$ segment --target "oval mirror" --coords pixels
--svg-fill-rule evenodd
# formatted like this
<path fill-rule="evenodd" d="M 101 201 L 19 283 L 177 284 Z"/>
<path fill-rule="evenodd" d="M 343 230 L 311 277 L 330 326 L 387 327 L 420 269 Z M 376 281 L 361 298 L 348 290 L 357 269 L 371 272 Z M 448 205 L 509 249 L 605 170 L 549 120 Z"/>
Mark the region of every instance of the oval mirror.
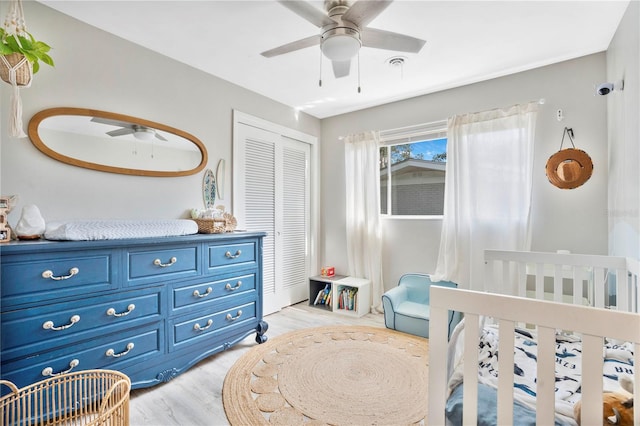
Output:
<path fill-rule="evenodd" d="M 80 167 L 107 172 L 143 176 L 170 177 L 192 175 L 202 170 L 207 162 L 207 152 L 203 143 L 193 135 L 165 125 L 138 118 L 120 114 L 90 109 L 61 107 L 40 111 L 29 121 L 28 134 L 33 144 L 45 154 L 61 162 Z"/>

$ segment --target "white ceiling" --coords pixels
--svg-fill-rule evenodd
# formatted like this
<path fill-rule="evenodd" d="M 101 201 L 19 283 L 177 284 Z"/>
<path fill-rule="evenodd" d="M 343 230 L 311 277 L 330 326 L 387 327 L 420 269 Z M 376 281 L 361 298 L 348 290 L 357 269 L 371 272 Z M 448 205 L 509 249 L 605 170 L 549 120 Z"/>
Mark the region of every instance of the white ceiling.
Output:
<path fill-rule="evenodd" d="M 370 23 L 368 27 L 401 33 L 426 40 L 426 45 L 417 55 L 362 47 L 360 54 L 360 83 L 362 91 L 358 93 L 358 67 L 353 63 L 350 76 L 334 79 L 329 60 L 322 60 L 322 88 L 318 83 L 320 75 L 320 52 L 318 46 L 267 59 L 259 53 L 284 44 L 319 33 L 319 29 L 273 0 L 245 1 L 101 1 L 97 0 L 69 1 L 38 0 L 52 8 L 128 40 L 319 118 L 323 118 L 505 75 L 606 50 L 627 7 L 628 1 L 440 1 L 397 0 Z M 389 66 L 386 61 L 393 56 L 404 56 L 407 60 L 402 68 Z M 313 5 L 323 10 L 323 1 L 311 1 Z"/>

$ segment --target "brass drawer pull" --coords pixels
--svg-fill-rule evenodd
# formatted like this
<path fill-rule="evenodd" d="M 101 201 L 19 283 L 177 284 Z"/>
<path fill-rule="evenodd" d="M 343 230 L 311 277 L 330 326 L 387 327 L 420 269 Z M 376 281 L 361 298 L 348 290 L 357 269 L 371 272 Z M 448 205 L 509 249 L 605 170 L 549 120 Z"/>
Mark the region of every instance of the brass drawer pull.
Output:
<path fill-rule="evenodd" d="M 209 319 L 206 326 L 200 326 L 199 322 L 195 324 L 193 328 L 197 331 L 202 331 L 206 330 L 212 326 L 213 324 L 213 320 L 211 319 Z"/>
<path fill-rule="evenodd" d="M 47 367 L 42 370 L 41 374 L 46 377 L 50 376 L 52 377 L 62 375 L 71 372 L 74 368 L 78 366 L 80 362 L 79 361 L 78 359 L 73 359 L 69 364 L 69 368 L 66 370 L 62 371 L 58 373 L 53 373 L 53 368 L 51 367 Z"/>
<path fill-rule="evenodd" d="M 54 321 L 47 321 L 42 324 L 43 329 L 50 329 L 56 331 L 58 331 L 63 330 L 69 328 L 75 324 L 76 323 L 80 321 L 80 316 L 78 315 L 73 315 L 70 319 L 70 323 L 65 325 L 56 327 L 53 322 Z"/>
<path fill-rule="evenodd" d="M 234 318 L 229 312 L 226 316 L 226 319 L 230 321 L 234 321 L 240 318 L 242 314 L 242 310 L 238 310 L 236 315 Z"/>
<path fill-rule="evenodd" d="M 117 313 L 114 308 L 109 308 L 105 313 L 109 316 L 119 317 L 123 317 L 129 315 L 135 308 L 135 304 L 129 304 L 126 311 L 125 311 L 121 313 Z"/>
<path fill-rule="evenodd" d="M 233 259 L 237 258 L 242 254 L 241 250 L 238 249 L 235 254 L 232 255 L 230 251 L 228 251 L 225 253 L 225 257 L 230 258 L 228 259 Z"/>
<path fill-rule="evenodd" d="M 154 266 L 155 265 L 163 268 L 168 267 L 173 265 L 177 262 L 177 258 L 172 256 L 168 263 L 162 263 L 162 261 L 158 258 L 153 261 Z"/>
<path fill-rule="evenodd" d="M 240 288 L 242 284 L 242 281 L 239 280 L 233 288 L 230 283 L 227 283 L 225 287 L 226 290 L 234 291 Z"/>
<path fill-rule="evenodd" d="M 106 351 L 105 355 L 109 357 L 113 357 L 118 358 L 128 354 L 134 347 L 134 344 L 135 343 L 131 342 L 127 344 L 126 349 L 126 350 L 118 354 L 115 353 L 114 349 L 111 349 L 111 348 Z"/>
<path fill-rule="evenodd" d="M 74 267 L 69 270 L 69 275 L 63 276 L 54 276 L 52 271 L 51 270 L 47 270 L 42 273 L 42 277 L 46 279 L 50 279 L 58 281 L 68 279 L 79 273 L 79 268 L 75 267 Z"/>
<path fill-rule="evenodd" d="M 196 297 L 202 298 L 207 296 L 211 294 L 213 290 L 212 287 L 208 287 L 205 293 L 201 294 L 200 293 L 197 289 L 195 291 L 194 289 L 193 295 Z"/>

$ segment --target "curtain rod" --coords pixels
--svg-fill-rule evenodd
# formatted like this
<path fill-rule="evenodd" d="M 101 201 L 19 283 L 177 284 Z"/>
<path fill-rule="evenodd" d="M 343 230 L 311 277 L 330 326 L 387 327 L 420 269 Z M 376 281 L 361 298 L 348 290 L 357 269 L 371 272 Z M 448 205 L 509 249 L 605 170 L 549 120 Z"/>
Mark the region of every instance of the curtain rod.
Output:
<path fill-rule="evenodd" d="M 444 125 L 447 125 L 447 119 L 433 122 L 407 126 L 379 131 L 381 133 L 392 133 L 404 131 L 414 128 L 418 128 L 426 126 L 431 126 L 436 127 Z M 544 105 L 546 102 L 546 98 L 540 98 L 540 99 L 527 102 L 528 103 L 537 103 L 540 105 Z M 340 140 L 344 140 L 345 136 L 342 135 L 337 138 Z M 498 107 L 494 109 L 499 109 Z"/>

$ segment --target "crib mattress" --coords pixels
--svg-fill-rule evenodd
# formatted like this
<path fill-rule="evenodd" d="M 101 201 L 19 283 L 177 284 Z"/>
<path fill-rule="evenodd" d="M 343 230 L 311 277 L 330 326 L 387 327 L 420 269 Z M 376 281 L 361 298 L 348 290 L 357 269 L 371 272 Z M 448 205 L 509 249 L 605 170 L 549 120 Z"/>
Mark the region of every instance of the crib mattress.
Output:
<path fill-rule="evenodd" d="M 47 224 L 44 237 L 49 240 L 70 240 L 74 241 L 123 239 L 164 237 L 197 234 L 199 229 L 195 221 L 184 219 L 174 219 L 172 220 L 79 220 L 64 222 L 52 222 Z"/>

